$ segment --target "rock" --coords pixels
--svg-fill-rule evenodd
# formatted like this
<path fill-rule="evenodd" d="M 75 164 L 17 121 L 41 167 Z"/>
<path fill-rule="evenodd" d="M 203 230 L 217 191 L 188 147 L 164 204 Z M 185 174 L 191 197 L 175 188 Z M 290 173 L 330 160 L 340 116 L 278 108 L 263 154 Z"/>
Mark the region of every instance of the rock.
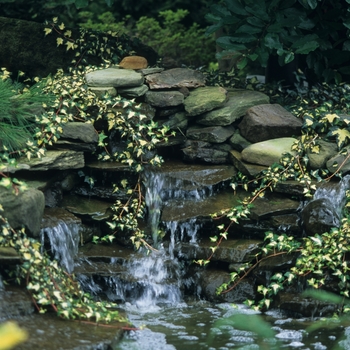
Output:
<path fill-rule="evenodd" d="M 29 160 L 21 158 L 20 163 L 28 164 L 30 166 L 29 171 L 45 171 L 51 169 L 65 170 L 68 169 L 76 169 L 83 168 L 85 164 L 84 156 L 83 152 L 67 150 L 52 150 L 46 152 L 42 158 L 34 158 L 29 161 Z"/>
<path fill-rule="evenodd" d="M 168 107 L 181 105 L 184 101 L 184 95 L 181 93 L 177 91 L 160 91 L 162 92 L 147 91 L 145 94 L 145 102 L 155 107 Z"/>
<path fill-rule="evenodd" d="M 249 109 L 238 127 L 242 136 L 252 143 L 254 143 L 277 138 L 297 136 L 301 134 L 302 121 L 289 112 L 278 104 L 265 104 L 263 105 L 255 106 Z"/>
<path fill-rule="evenodd" d="M 183 87 L 192 88 L 196 88 L 201 86 L 205 86 L 205 77 L 202 73 L 198 71 L 185 68 L 174 68 L 158 73 L 150 74 L 145 76 L 146 81 L 150 88 L 151 89 L 160 89 L 179 88 Z"/>
<path fill-rule="evenodd" d="M 242 156 L 240 152 L 233 150 L 232 149 L 229 153 L 230 158 L 233 164 L 237 169 L 239 171 L 246 175 L 251 176 L 249 177 L 254 177 L 262 171 L 267 169 L 266 168 L 268 167 L 259 165 L 246 163 L 242 160 Z"/>
<path fill-rule="evenodd" d="M 122 88 L 118 89 L 120 95 L 126 98 L 133 98 L 142 96 L 149 90 L 148 86 L 143 84 L 143 85 L 136 87 L 126 88 Z"/>
<path fill-rule="evenodd" d="M 45 201 L 44 194 L 38 190 L 30 188 L 24 191 L 20 191 L 16 196 L 12 188 L 8 189 L 0 186 L 0 192 L 1 204 L 3 207 L 4 211 L 2 215 L 7 219 L 12 228 L 17 229 L 24 227 L 27 234 L 33 237 L 38 237 L 40 233 L 41 223 L 45 205 Z"/>
<path fill-rule="evenodd" d="M 336 313 L 339 305 L 329 303 L 329 302 L 316 300 L 308 298 L 303 298 L 300 294 L 300 287 L 295 287 L 292 293 L 283 292 L 279 293 L 277 298 L 276 305 L 283 313 L 292 317 L 312 317 L 330 317 Z"/>
<path fill-rule="evenodd" d="M 249 141 L 242 137 L 238 129 L 237 129 L 229 140 L 229 144 L 231 145 L 233 149 L 238 151 L 240 152 L 245 148 L 251 144 Z"/>
<path fill-rule="evenodd" d="M 234 263 L 242 263 L 251 261 L 254 257 L 256 253 L 258 253 L 263 242 L 261 240 L 239 239 L 232 239 L 228 240 L 223 240 L 220 245 L 220 249 L 217 249 L 210 261 Z M 183 257 L 189 260 L 207 259 L 212 253 L 212 248 L 213 244 L 210 240 L 202 239 L 200 245 L 196 245 L 189 243 L 182 242 L 177 245 L 175 251 L 179 253 Z"/>
<path fill-rule="evenodd" d="M 164 72 L 164 68 L 156 67 L 155 68 L 151 68 L 141 69 L 138 71 L 141 72 L 144 76 L 157 73 L 161 73 L 163 70 Z"/>
<path fill-rule="evenodd" d="M 248 90 L 234 90 L 230 89 L 232 90 L 228 90 L 228 100 L 223 106 L 211 111 L 205 113 L 196 119 L 197 123 L 210 126 L 211 125 L 217 125 L 224 126 L 232 124 L 235 121 L 244 116 L 248 108 L 252 107 L 256 105 L 265 104 L 269 103 L 269 97 L 262 93 L 254 91 Z"/>
<path fill-rule="evenodd" d="M 143 57 L 139 56 L 127 56 L 126 58 L 125 56 L 119 64 L 119 67 L 126 69 L 133 69 L 135 70 L 147 68 L 148 64 L 147 59 Z"/>
<path fill-rule="evenodd" d="M 99 98 L 101 98 L 105 95 L 107 94 L 112 97 L 118 96 L 117 95 L 117 91 L 113 86 L 111 87 L 89 87 L 89 91 L 90 90 L 96 94 Z"/>
<path fill-rule="evenodd" d="M 327 169 L 332 173 L 338 171 L 340 167 L 343 174 L 346 174 L 350 172 L 350 161 L 348 157 L 349 157 L 350 151 L 350 146 L 346 147 L 344 147 L 338 154 L 329 159 L 326 163 Z"/>
<path fill-rule="evenodd" d="M 200 126 L 193 126 L 187 129 L 186 135 L 189 139 L 194 140 L 205 142 L 214 143 L 220 143 L 224 142 L 233 135 L 235 129 L 230 126 L 225 127 L 219 126 L 204 127 Z"/>
<path fill-rule="evenodd" d="M 314 170 L 319 169 L 325 168 L 326 164 L 329 159 L 337 154 L 337 145 L 333 143 L 324 141 L 325 140 L 320 140 L 316 143 L 319 145 L 319 153 L 316 153 L 309 150 L 308 149 L 307 154 L 309 158 L 309 164 L 310 168 Z"/>
<path fill-rule="evenodd" d="M 133 70 L 113 68 L 107 68 L 90 72 L 85 75 L 86 83 L 91 87 L 108 87 L 112 86 L 116 88 L 121 87 L 130 87 L 141 86 L 144 81 L 143 75 Z"/>
<path fill-rule="evenodd" d="M 199 272 L 199 278 L 196 284 L 201 292 L 200 291 L 200 295 L 207 300 L 215 302 L 241 303 L 248 299 L 253 300 L 257 298 L 256 291 L 254 281 L 249 278 L 246 278 L 240 283 L 234 289 L 228 293 L 217 295 L 216 291 L 218 287 L 224 283 L 227 283 L 230 279 L 230 273 L 217 269 L 209 269 L 207 270 L 203 270 Z"/>
<path fill-rule="evenodd" d="M 186 142 L 186 147 L 182 149 L 184 156 L 185 161 L 195 162 L 199 161 L 208 163 L 217 164 L 228 164 L 228 151 L 215 148 L 215 145 L 213 148 L 208 142 L 206 147 L 198 147 L 198 144 L 194 142 L 190 143 L 191 142 Z M 194 147 L 190 145 L 195 145 Z"/>
<path fill-rule="evenodd" d="M 76 122 L 69 122 L 65 124 L 64 124 L 62 128 L 62 131 L 61 138 L 65 138 L 69 139 L 78 140 L 87 143 L 97 143 L 98 141 L 98 134 L 92 124 L 88 123 Z"/>
<path fill-rule="evenodd" d="M 108 220 L 112 216 L 108 209 L 110 208 L 111 204 L 100 200 L 90 198 L 89 200 L 82 200 L 82 197 L 72 195 L 68 195 L 64 197 L 62 203 L 62 207 L 78 217 L 98 221 Z"/>
<path fill-rule="evenodd" d="M 212 110 L 219 107 L 223 106 L 227 100 L 227 92 L 224 88 L 218 87 L 202 87 L 191 91 L 189 96 L 184 100 L 184 106 L 188 116 L 195 116 Z"/>
<path fill-rule="evenodd" d="M 339 227 L 340 221 L 339 213 L 332 203 L 332 199 L 326 198 L 319 198 L 309 202 L 302 210 L 301 213 L 302 226 L 307 236 L 329 232 L 331 228 L 335 227 Z"/>
<path fill-rule="evenodd" d="M 34 312 L 34 305 L 31 297 L 27 291 L 19 288 L 20 287 L 7 286 L 5 290 L 0 292 L 0 319 L 2 320 L 19 318 L 20 319 L 28 315 L 32 315 Z"/>
<path fill-rule="evenodd" d="M 262 165 L 266 166 L 270 166 L 274 163 L 279 163 L 280 159 L 284 153 L 289 153 L 293 154 L 291 147 L 297 140 L 293 138 L 286 138 L 279 138 L 261 142 L 255 143 L 245 148 L 241 153 L 243 161 L 250 163 Z"/>
<path fill-rule="evenodd" d="M 251 209 L 250 218 L 257 221 L 263 220 L 269 217 L 279 215 L 294 213 L 296 213 L 300 205 L 300 201 L 291 199 L 280 194 L 271 193 L 267 193 L 264 197 L 255 199 L 253 208 Z"/>
<path fill-rule="evenodd" d="M 187 127 L 188 123 L 188 119 L 185 114 L 184 112 L 178 112 L 173 115 L 169 116 L 167 120 L 159 123 L 162 125 L 168 126 L 171 130 L 179 130 L 177 129 L 185 130 Z"/>

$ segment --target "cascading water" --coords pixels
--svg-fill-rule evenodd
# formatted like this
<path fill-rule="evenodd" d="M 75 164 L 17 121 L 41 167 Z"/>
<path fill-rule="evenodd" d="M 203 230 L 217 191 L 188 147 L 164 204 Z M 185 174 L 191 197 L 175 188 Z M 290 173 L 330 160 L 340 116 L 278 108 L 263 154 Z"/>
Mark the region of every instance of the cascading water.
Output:
<path fill-rule="evenodd" d="M 79 225 L 75 222 L 64 221 L 60 219 L 52 226 L 41 229 L 41 235 L 42 247 L 44 247 L 45 235 L 49 240 L 52 254 L 53 254 L 55 259 L 59 261 L 62 267 L 66 269 L 68 273 L 72 273 L 74 269 L 74 260 L 77 255 L 79 246 L 80 239 L 79 230 Z"/>

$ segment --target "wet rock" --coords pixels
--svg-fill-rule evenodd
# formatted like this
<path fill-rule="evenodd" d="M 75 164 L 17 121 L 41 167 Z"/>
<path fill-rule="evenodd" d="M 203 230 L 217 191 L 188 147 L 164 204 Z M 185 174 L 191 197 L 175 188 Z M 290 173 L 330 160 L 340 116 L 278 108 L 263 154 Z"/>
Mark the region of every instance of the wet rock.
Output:
<path fill-rule="evenodd" d="M 184 147 L 181 151 L 183 152 L 185 161 L 196 162 L 203 162 L 215 164 L 228 164 L 228 153 L 229 149 L 227 149 L 228 144 L 217 144 L 213 145 L 208 142 L 194 141 L 188 140 L 184 143 Z"/>
<path fill-rule="evenodd" d="M 253 300 L 257 297 L 256 293 L 254 283 L 249 277 L 245 279 L 240 283 L 230 292 L 219 295 L 217 295 L 216 291 L 218 287 L 224 283 L 227 283 L 230 279 L 230 274 L 221 270 L 215 269 L 208 269 L 200 272 L 200 276 L 198 282 L 198 287 L 200 287 L 201 292 L 201 296 L 207 300 L 214 302 L 220 302 L 241 303 L 248 299 Z"/>
<path fill-rule="evenodd" d="M 181 93 L 177 91 L 163 91 L 159 92 L 149 91 L 145 93 L 145 102 L 151 105 L 151 106 L 160 107 L 168 107 L 181 105 L 184 101 L 184 95 Z"/>
<path fill-rule="evenodd" d="M 290 293 L 284 292 L 279 293 L 277 300 L 275 303 L 277 307 L 281 309 L 285 313 L 293 317 L 315 317 L 320 316 L 325 317 L 334 315 L 338 309 L 337 305 L 310 299 L 308 298 L 304 298 L 300 295 L 300 291 L 295 291 L 294 293 Z"/>
<path fill-rule="evenodd" d="M 196 116 L 222 106 L 224 105 L 227 100 L 227 90 L 221 87 L 202 87 L 191 91 L 189 96 L 184 100 L 184 106 L 188 116 Z"/>
<path fill-rule="evenodd" d="M 296 213 L 300 205 L 300 201 L 290 199 L 282 195 L 273 193 L 269 193 L 262 197 L 257 198 L 254 202 L 254 205 L 251 211 L 250 217 L 254 220 L 262 220 L 272 216 L 285 214 Z"/>
<path fill-rule="evenodd" d="M 260 240 L 229 239 L 231 240 L 223 240 L 218 248 L 212 256 L 211 261 L 234 263 L 241 263 L 251 261 L 260 250 L 260 248 L 263 242 Z M 196 245 L 189 243 L 182 242 L 177 244 L 175 251 L 176 254 L 189 260 L 196 260 L 207 259 L 213 252 L 211 248 L 214 244 L 209 240 L 201 239 L 199 245 Z"/>
<path fill-rule="evenodd" d="M 227 139 L 231 137 L 235 129 L 231 126 L 224 127 L 220 126 L 203 127 L 201 126 L 193 126 L 189 128 L 188 127 L 186 135 L 189 139 L 212 143 L 224 143 Z"/>
<path fill-rule="evenodd" d="M 147 68 L 148 64 L 147 59 L 141 56 L 127 56 L 122 59 L 123 60 L 119 63 L 119 67 L 126 69 L 133 69 L 135 70 Z"/>
<path fill-rule="evenodd" d="M 309 202 L 302 210 L 301 213 L 302 226 L 305 230 L 305 234 L 309 236 L 310 235 L 321 234 L 325 232 L 329 232 L 331 228 L 339 226 L 340 220 L 338 209 L 339 208 L 335 208 L 330 198 L 319 198 Z"/>
<path fill-rule="evenodd" d="M 291 151 L 291 147 L 297 140 L 293 138 L 286 138 L 278 138 L 270 140 L 260 142 L 252 144 L 244 149 L 241 154 L 243 161 L 250 163 L 262 165 L 266 166 L 270 166 L 274 163 L 279 163 L 280 158 L 282 157 L 283 153 L 288 153 L 292 154 L 296 152 Z"/>
<path fill-rule="evenodd" d="M 29 294 L 24 290 L 18 287 L 6 286 L 5 290 L 0 291 L 0 319 L 2 320 L 18 318 L 34 314 L 34 306 L 31 298 Z"/>
<path fill-rule="evenodd" d="M 17 195 L 12 189 L 8 189 L 4 187 L 0 187 L 0 192 L 1 204 L 4 210 L 3 215 L 8 221 L 12 228 L 17 229 L 24 227 L 28 235 L 34 237 L 38 237 L 40 232 L 41 222 L 45 205 L 45 200 L 44 195 L 41 191 L 31 188 L 24 191 L 19 191 Z"/>
<path fill-rule="evenodd" d="M 242 136 L 252 143 L 255 143 L 271 139 L 296 136 L 301 134 L 302 121 L 289 112 L 281 106 L 277 104 L 262 104 L 264 105 L 255 106 L 247 110 L 247 113 L 238 127 Z"/>
<path fill-rule="evenodd" d="M 64 197 L 61 206 L 75 215 L 86 219 L 90 219 L 94 221 L 99 221 L 106 220 L 110 218 L 112 214 L 108 209 L 110 208 L 111 204 L 96 199 L 82 200 L 80 196 L 68 195 Z"/>
<path fill-rule="evenodd" d="M 87 143 L 97 143 L 98 141 L 98 135 L 95 129 L 92 124 L 88 123 L 76 122 L 70 122 L 63 125 L 62 130 L 61 138 L 63 138 L 77 140 Z"/>
<path fill-rule="evenodd" d="M 29 165 L 30 168 L 27 170 L 33 171 L 37 171 L 57 170 L 76 169 L 83 168 L 85 164 L 84 156 L 83 152 L 79 151 L 65 150 L 48 150 L 42 158 L 34 158 L 29 161 L 29 160 L 22 158 L 19 161 L 20 163 Z"/>
<path fill-rule="evenodd" d="M 227 102 L 223 106 L 209 112 L 206 112 L 196 119 L 197 123 L 210 126 L 215 125 L 225 126 L 231 124 L 235 121 L 244 116 L 248 108 L 252 107 L 256 105 L 265 104 L 269 103 L 269 97 L 262 93 L 254 91 L 248 90 L 234 90 L 230 89 L 227 94 L 228 98 Z"/>
<path fill-rule="evenodd" d="M 193 164 L 187 164 L 182 162 L 170 161 L 166 161 L 158 171 L 170 178 L 174 178 L 175 182 L 169 185 L 179 191 L 180 187 L 189 190 L 197 189 L 198 190 L 204 187 L 214 187 L 212 188 L 222 187 L 228 184 L 232 178 L 236 173 L 235 169 L 231 166 L 227 165 L 213 165 L 209 167 L 207 165 Z"/>
<path fill-rule="evenodd" d="M 112 86 L 116 88 L 121 87 L 126 87 L 141 86 L 144 81 L 143 75 L 133 70 L 113 68 L 109 68 L 105 69 L 90 72 L 85 75 L 86 83 L 91 87 L 108 87 Z"/>
<path fill-rule="evenodd" d="M 174 68 L 159 73 L 151 74 L 145 76 L 146 81 L 150 88 L 151 89 L 160 89 L 179 88 L 183 87 L 192 88 L 196 88 L 205 85 L 205 77 L 202 73 L 198 71 L 185 68 Z"/>
<path fill-rule="evenodd" d="M 329 159 L 336 155 L 337 151 L 337 145 L 333 143 L 320 140 L 316 143 L 319 145 L 319 149 L 318 153 L 309 150 L 308 149 L 307 154 L 309 158 L 309 164 L 310 168 L 314 170 L 317 169 L 321 169 L 326 167 L 326 164 Z"/>

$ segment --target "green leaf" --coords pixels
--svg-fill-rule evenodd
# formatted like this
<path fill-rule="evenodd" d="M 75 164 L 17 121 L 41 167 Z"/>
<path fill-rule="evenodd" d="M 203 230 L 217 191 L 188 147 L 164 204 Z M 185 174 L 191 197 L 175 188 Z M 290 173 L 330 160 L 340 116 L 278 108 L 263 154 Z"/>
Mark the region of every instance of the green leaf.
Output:
<path fill-rule="evenodd" d="M 244 7 L 239 0 L 225 0 L 225 3 L 227 7 L 232 13 L 237 14 L 243 16 L 247 16 L 248 14 Z"/>
<path fill-rule="evenodd" d="M 262 29 L 257 27 L 246 24 L 245 24 L 241 26 L 236 30 L 235 29 L 235 34 L 239 33 L 243 33 L 249 35 L 260 33 L 262 32 Z"/>
<path fill-rule="evenodd" d="M 75 5 L 77 9 L 86 7 L 87 5 L 88 7 L 89 1 L 90 0 L 75 0 Z"/>
<path fill-rule="evenodd" d="M 262 28 L 266 26 L 266 23 L 262 20 L 260 18 L 253 16 L 249 16 L 251 17 L 246 18 L 246 21 L 253 26 Z"/>
<path fill-rule="evenodd" d="M 315 34 L 310 34 L 302 37 L 293 43 L 292 48 L 296 49 L 295 53 L 300 54 L 307 54 L 312 51 L 319 47 L 319 43 L 315 40 L 319 37 Z"/>
<path fill-rule="evenodd" d="M 305 297 L 311 298 L 315 300 L 317 300 L 328 303 L 337 304 L 343 304 L 344 302 L 344 297 L 341 296 L 333 293 L 322 290 L 307 289 L 307 290 L 302 293 L 302 296 Z"/>
<path fill-rule="evenodd" d="M 244 45 L 239 43 L 233 43 L 230 36 L 225 36 L 218 38 L 216 41 L 217 44 L 224 49 L 228 50 L 237 51 L 242 51 L 247 49 L 248 48 Z"/>
<path fill-rule="evenodd" d="M 237 63 L 237 67 L 238 69 L 242 69 L 245 68 L 248 62 L 248 60 L 245 56 L 244 58 L 238 61 Z"/>
<path fill-rule="evenodd" d="M 227 16 L 231 16 L 231 13 L 223 6 L 216 4 L 215 4 L 210 7 L 210 9 L 211 13 L 220 17 L 223 18 Z"/>
<path fill-rule="evenodd" d="M 105 0 L 106 3 L 108 7 L 110 7 L 114 4 L 114 0 Z"/>
<path fill-rule="evenodd" d="M 240 35 L 238 35 L 230 36 L 230 40 L 237 43 L 249 43 L 257 40 L 257 38 L 251 34 L 245 33 L 240 32 Z"/>
<path fill-rule="evenodd" d="M 253 4 L 249 6 L 246 6 L 246 11 L 262 20 L 267 22 L 270 20 L 269 16 L 266 11 L 266 1 L 260 1 Z"/>
<path fill-rule="evenodd" d="M 343 129 L 337 128 L 336 129 L 332 129 L 329 134 L 336 137 L 337 144 L 340 149 L 344 144 L 346 144 L 349 139 L 350 141 L 350 133 L 347 129 Z"/>
<path fill-rule="evenodd" d="M 271 49 L 278 49 L 282 48 L 282 44 L 279 39 L 279 35 L 275 33 L 267 33 L 265 37 L 265 46 Z"/>
<path fill-rule="evenodd" d="M 299 1 L 302 5 L 303 6 L 307 9 L 309 9 L 309 8 L 313 10 L 317 7 L 317 2 L 319 1 L 315 0 L 299 0 Z"/>

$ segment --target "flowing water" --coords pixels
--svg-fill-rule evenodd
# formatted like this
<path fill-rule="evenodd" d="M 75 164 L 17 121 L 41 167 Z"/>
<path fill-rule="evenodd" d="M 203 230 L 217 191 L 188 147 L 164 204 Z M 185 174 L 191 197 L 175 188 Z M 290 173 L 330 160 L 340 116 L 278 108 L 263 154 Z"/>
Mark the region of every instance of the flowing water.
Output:
<path fill-rule="evenodd" d="M 304 330 L 317 319 L 292 319 L 276 311 L 268 312 L 264 317 L 275 333 L 274 339 L 260 341 L 251 331 L 237 329 L 231 323 L 219 324 L 223 320 L 229 320 L 233 314 L 256 314 L 242 305 L 214 304 L 199 299 L 197 295 L 185 297 L 183 291 L 184 285 L 194 283 L 184 277 L 183 263 L 176 258 L 181 256 L 181 251 L 174 254 L 176 244 L 181 241 L 186 241 L 196 247 L 200 226 L 195 219 L 183 223 L 176 221 L 167 222 L 164 227 L 169 234 L 169 243 L 165 246 L 158 238 L 162 206 L 175 197 L 183 201 L 195 198 L 198 202 L 212 190 L 190 191 L 187 195 L 181 191 L 178 182 L 170 188 L 164 175 L 157 173 L 149 173 L 145 176 L 146 198 L 149 224 L 154 244 L 158 251 L 148 255 L 140 253 L 120 262 L 117 257 L 111 259 L 109 266 L 110 271 L 115 267 L 124 271 L 124 273 L 101 277 L 103 282 L 94 280 L 91 276 L 80 274 L 79 277 L 82 287 L 94 295 L 99 296 L 104 288 L 104 295 L 111 300 L 117 301 L 126 312 L 128 317 L 135 327 L 143 329 L 127 333 L 115 349 L 122 350 L 170 350 L 174 349 L 181 350 L 272 349 L 334 349 L 337 343 L 341 349 L 350 349 L 350 327 L 340 325 L 335 328 L 323 328 L 310 334 Z M 75 229 L 61 224 L 59 228 L 43 232 L 49 237 L 54 254 L 69 271 L 73 268 L 72 262 L 76 253 L 76 236 Z M 65 244 L 61 240 L 63 236 L 67 238 Z M 323 192 L 317 195 L 328 195 Z M 129 277 L 125 277 L 126 270 Z"/>

